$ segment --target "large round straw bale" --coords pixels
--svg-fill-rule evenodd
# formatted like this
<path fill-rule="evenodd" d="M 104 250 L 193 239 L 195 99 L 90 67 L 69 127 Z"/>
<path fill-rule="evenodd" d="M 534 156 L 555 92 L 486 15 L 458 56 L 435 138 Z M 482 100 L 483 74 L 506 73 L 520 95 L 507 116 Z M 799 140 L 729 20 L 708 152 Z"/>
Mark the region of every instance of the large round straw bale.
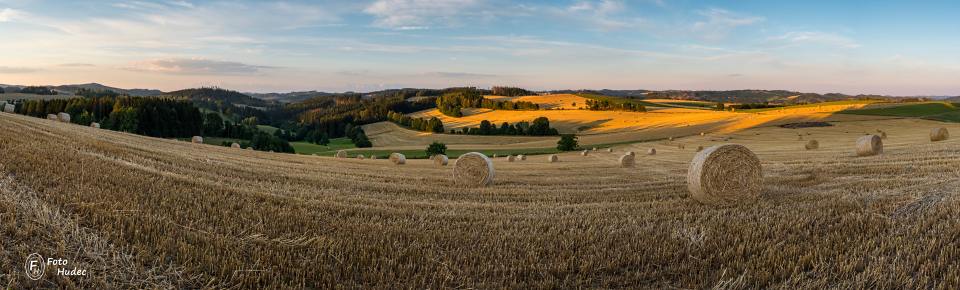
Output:
<path fill-rule="evenodd" d="M 401 165 L 405 164 L 406 159 L 404 154 L 399 153 L 391 153 L 389 157 L 390 161 L 397 165 Z"/>
<path fill-rule="evenodd" d="M 237 149 L 241 148 L 241 145 L 235 142 L 231 144 L 232 149 L 233 148 L 237 148 Z"/>
<path fill-rule="evenodd" d="M 335 155 L 336 158 L 346 158 L 347 156 L 347 152 L 344 150 L 338 150 Z"/>
<path fill-rule="evenodd" d="M 478 186 L 486 186 L 492 184 L 495 176 L 495 172 L 493 162 L 486 156 L 477 152 L 470 152 L 460 156 L 454 163 L 453 174 L 454 182 L 461 185 Z"/>
<path fill-rule="evenodd" d="M 949 134 L 947 129 L 942 127 L 938 128 L 935 128 L 930 131 L 930 140 L 933 142 L 946 140 L 949 138 Z"/>
<path fill-rule="evenodd" d="M 98 129 L 100 128 L 100 124 L 96 122 L 92 122 L 90 125 L 90 127 Z"/>
<path fill-rule="evenodd" d="M 58 116 L 58 120 L 61 122 L 69 123 L 71 121 L 71 117 L 70 114 L 62 112 L 61 112 L 56 116 Z"/>
<path fill-rule="evenodd" d="M 2 109 L 3 109 L 4 112 L 9 113 L 15 113 L 15 105 L 13 104 L 5 103 Z"/>
<path fill-rule="evenodd" d="M 558 162 L 558 156 L 556 154 L 552 154 L 548 156 L 548 162 L 552 163 L 554 162 Z"/>
<path fill-rule="evenodd" d="M 650 148 L 649 150 L 648 148 L 647 154 L 650 155 L 656 155 L 657 151 L 655 148 Z"/>
<path fill-rule="evenodd" d="M 203 138 L 200 136 L 194 136 L 191 138 L 191 142 L 194 143 L 203 143 Z"/>
<path fill-rule="evenodd" d="M 876 135 L 867 135 L 869 136 L 864 136 L 858 139 L 856 145 L 856 152 L 858 156 L 870 156 L 884 153 L 883 152 L 883 147 L 882 138 Z"/>
<path fill-rule="evenodd" d="M 581 153 L 582 156 L 588 156 L 589 152 L 588 150 L 583 150 Z"/>
<path fill-rule="evenodd" d="M 687 177 L 688 189 L 695 200 L 706 204 L 729 203 L 758 196 L 763 187 L 763 175 L 760 161 L 756 155 L 744 146 L 735 144 L 723 144 L 710 147 L 696 154 L 691 162 Z"/>
<path fill-rule="evenodd" d="M 621 167 L 625 168 L 634 167 L 635 163 L 635 156 L 633 155 L 624 155 L 620 157 L 619 162 Z"/>
<path fill-rule="evenodd" d="M 816 140 L 809 140 L 805 145 L 805 149 L 810 150 L 815 150 L 819 148 L 819 142 Z"/>
<path fill-rule="evenodd" d="M 356 158 L 360 160 L 366 159 L 364 158 L 366 157 L 362 154 L 358 154 L 357 156 L 356 154 Z"/>
<path fill-rule="evenodd" d="M 513 155 L 508 155 L 507 157 L 507 161 L 510 162 L 514 162 L 516 157 Z"/>
<path fill-rule="evenodd" d="M 445 166 L 448 164 L 448 160 L 449 160 L 448 156 L 441 154 L 437 155 L 435 155 L 433 159 L 433 163 L 438 166 Z"/>

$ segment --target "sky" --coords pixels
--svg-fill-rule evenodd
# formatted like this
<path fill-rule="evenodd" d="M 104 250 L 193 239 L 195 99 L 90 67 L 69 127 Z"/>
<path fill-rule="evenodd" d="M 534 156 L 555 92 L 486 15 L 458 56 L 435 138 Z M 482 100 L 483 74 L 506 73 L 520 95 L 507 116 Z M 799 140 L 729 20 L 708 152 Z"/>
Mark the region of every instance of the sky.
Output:
<path fill-rule="evenodd" d="M 167 91 L 207 85 L 249 92 L 326 91 L 366 91 L 406 87 L 439 88 L 453 86 L 516 86 L 538 90 L 561 89 L 683 89 L 687 90 L 782 89 L 822 93 L 913 95 L 960 95 L 960 22 L 956 16 L 960 1 L 771 1 L 765 0 L 711 1 L 665 0 L 529 1 L 473 0 L 366 0 L 344 1 L 74 1 L 0 0 L 0 84 L 49 85 L 95 82 L 122 88 L 149 88 Z"/>

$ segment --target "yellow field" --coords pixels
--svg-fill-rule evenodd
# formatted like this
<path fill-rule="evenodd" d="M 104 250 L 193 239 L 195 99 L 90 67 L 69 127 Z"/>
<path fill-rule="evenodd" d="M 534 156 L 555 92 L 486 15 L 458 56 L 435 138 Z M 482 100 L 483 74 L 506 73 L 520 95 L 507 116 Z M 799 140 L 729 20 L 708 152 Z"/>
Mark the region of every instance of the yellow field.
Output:
<path fill-rule="evenodd" d="M 83 277 L 50 276 L 39 282 L 27 280 L 20 266 L 5 267 L 0 274 L 0 285 L 15 289 L 52 286 L 86 288 L 655 288 L 937 288 L 960 288 L 960 236 L 958 187 L 960 183 L 960 137 L 932 144 L 927 138 L 928 129 L 944 123 L 910 119 L 835 122 L 835 127 L 796 129 L 769 127 L 618 146 L 613 153 L 595 152 L 584 158 L 576 153 L 561 154 L 559 163 L 548 163 L 543 155 L 521 162 L 494 161 L 497 172 L 494 185 L 484 188 L 457 187 L 450 179 L 451 167 L 436 167 L 427 160 L 411 160 L 399 167 L 386 160 L 358 160 L 257 152 L 138 136 L 0 113 L 0 260 L 5 265 L 20 265 L 29 253 L 38 252 L 47 257 L 65 257 L 93 274 Z M 696 146 L 723 142 L 723 137 L 754 150 L 762 161 L 765 185 L 759 201 L 725 207 L 702 205 L 687 197 L 685 175 Z M 888 133 L 884 155 L 862 158 L 852 156 L 854 139 L 879 128 Z M 626 150 L 638 150 L 638 168 L 618 168 L 616 158 Z M 821 141 L 821 150 L 805 151 L 797 135 Z M 650 146 L 659 149 L 655 157 L 641 154 Z M 960 133 L 960 125 L 948 124 L 949 130 Z"/>
<path fill-rule="evenodd" d="M 485 96 L 485 98 L 500 101 L 520 101 L 531 102 L 540 105 L 540 108 L 544 110 L 551 109 L 558 109 L 573 110 L 585 106 L 586 101 L 589 99 L 571 94 L 551 94 L 549 95 L 539 95 L 514 97 L 496 96 Z"/>

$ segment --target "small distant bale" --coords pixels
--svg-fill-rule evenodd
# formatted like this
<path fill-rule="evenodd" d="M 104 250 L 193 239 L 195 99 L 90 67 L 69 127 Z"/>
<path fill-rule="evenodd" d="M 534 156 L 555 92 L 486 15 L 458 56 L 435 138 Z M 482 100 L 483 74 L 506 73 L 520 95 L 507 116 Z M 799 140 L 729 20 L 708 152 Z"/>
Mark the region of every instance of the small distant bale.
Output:
<path fill-rule="evenodd" d="M 760 160 L 754 153 L 742 145 L 732 144 L 716 145 L 699 152 L 690 163 L 687 177 L 688 189 L 693 199 L 705 204 L 728 204 L 747 199 L 756 198 L 762 189 L 763 185 L 763 175 Z"/>
<path fill-rule="evenodd" d="M 96 122 L 92 122 L 90 125 L 90 127 L 98 129 L 100 129 L 100 124 Z"/>
<path fill-rule="evenodd" d="M 470 186 L 487 186 L 493 183 L 495 175 L 493 162 L 486 156 L 477 152 L 470 152 L 460 156 L 455 162 L 453 167 L 453 179 L 456 184 Z"/>
<path fill-rule="evenodd" d="M 517 155 L 517 160 L 520 161 L 525 161 L 527 157 L 526 155 L 520 154 L 521 155 Z"/>
<path fill-rule="evenodd" d="M 599 149 L 597 147 L 593 147 L 592 150 L 592 151 L 596 151 Z"/>
<path fill-rule="evenodd" d="M 434 165 L 439 166 L 445 166 L 448 164 L 448 160 L 449 160 L 448 156 L 441 154 L 434 156 L 433 161 Z"/>
<path fill-rule="evenodd" d="M 513 155 L 508 155 L 507 157 L 507 161 L 510 162 L 514 162 L 516 159 L 517 158 Z"/>
<path fill-rule="evenodd" d="M 930 140 L 933 142 L 947 140 L 949 137 L 948 129 L 941 127 L 939 128 L 935 128 L 930 131 Z"/>
<path fill-rule="evenodd" d="M 203 138 L 200 136 L 194 136 L 191 138 L 191 142 L 194 143 L 200 144 L 203 143 Z"/>
<path fill-rule="evenodd" d="M 630 155 L 635 156 L 635 152 L 633 151 L 627 151 L 626 150 L 625 155 Z"/>
<path fill-rule="evenodd" d="M 375 155 L 371 155 L 370 159 L 372 160 L 376 160 L 379 158 Z"/>
<path fill-rule="evenodd" d="M 14 104 L 4 103 L 2 107 L 3 112 L 10 113 L 15 113 L 15 106 Z"/>
<path fill-rule="evenodd" d="M 635 156 L 633 155 L 624 155 L 620 157 L 619 161 L 620 167 L 625 168 L 630 168 L 635 166 Z"/>
<path fill-rule="evenodd" d="M 702 146 L 698 146 L 698 147 L 696 151 L 697 152 L 699 152 L 703 151 L 704 147 Z"/>
<path fill-rule="evenodd" d="M 358 154 L 357 156 L 356 154 L 356 159 L 360 160 L 364 160 L 365 158 L 366 157 L 362 154 Z"/>
<path fill-rule="evenodd" d="M 815 150 L 819 148 L 819 142 L 816 140 L 809 140 L 805 145 L 805 149 L 808 150 Z"/>
<path fill-rule="evenodd" d="M 344 150 L 338 150 L 335 155 L 336 158 L 346 158 L 347 156 L 347 152 Z"/>
<path fill-rule="evenodd" d="M 701 136 L 705 136 L 705 132 L 701 132 L 700 135 Z"/>
<path fill-rule="evenodd" d="M 493 154 L 492 157 L 492 158 L 496 158 L 499 156 L 497 154 Z"/>
<path fill-rule="evenodd" d="M 607 148 L 607 151 L 608 153 L 613 152 L 613 148 Z"/>
<path fill-rule="evenodd" d="M 48 114 L 47 117 L 48 120 L 57 121 L 58 119 L 57 115 L 53 114 Z"/>
<path fill-rule="evenodd" d="M 235 142 L 231 144 L 231 147 L 234 148 L 238 149 L 241 148 L 241 145 L 238 143 Z"/>
<path fill-rule="evenodd" d="M 552 154 L 548 156 L 548 162 L 552 163 L 557 162 L 558 162 L 558 156 L 556 154 Z"/>
<path fill-rule="evenodd" d="M 401 165 L 405 164 L 406 159 L 404 154 L 399 153 L 394 152 L 396 153 L 391 153 L 389 157 L 389 160 L 396 165 Z"/>
<path fill-rule="evenodd" d="M 251 151 L 255 149 L 251 146 L 249 147 L 247 147 L 246 150 L 251 150 Z"/>
<path fill-rule="evenodd" d="M 649 150 L 648 148 L 647 155 L 656 155 L 657 151 L 655 148 L 650 148 Z"/>
<path fill-rule="evenodd" d="M 58 120 L 61 122 L 69 123 L 71 121 L 71 117 L 70 114 L 62 112 L 61 112 L 56 116 L 58 116 Z"/>
<path fill-rule="evenodd" d="M 875 135 L 867 135 L 869 136 L 864 136 L 858 139 L 856 145 L 856 152 L 857 156 L 871 156 L 881 154 L 883 153 L 883 148 L 882 137 Z"/>
<path fill-rule="evenodd" d="M 668 140 L 670 141 L 674 141 L 674 137 L 669 137 Z"/>
<path fill-rule="evenodd" d="M 583 150 L 581 153 L 582 156 L 587 156 L 589 155 L 589 151 L 587 150 Z"/>

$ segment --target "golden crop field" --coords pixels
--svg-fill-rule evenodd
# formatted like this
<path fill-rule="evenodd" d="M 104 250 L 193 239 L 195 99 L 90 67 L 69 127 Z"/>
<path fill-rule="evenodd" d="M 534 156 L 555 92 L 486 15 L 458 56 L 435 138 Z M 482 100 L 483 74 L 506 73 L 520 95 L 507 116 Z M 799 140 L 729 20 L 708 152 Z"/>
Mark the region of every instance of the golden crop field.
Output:
<path fill-rule="evenodd" d="M 499 96 L 483 96 L 487 99 L 499 101 L 511 101 L 515 102 L 520 101 L 530 102 L 538 104 L 542 110 L 555 109 L 563 109 L 570 110 L 584 107 L 588 99 L 583 97 L 571 94 L 550 94 L 546 95 L 537 95 L 513 97 Z"/>
<path fill-rule="evenodd" d="M 2 265 L 20 265 L 29 253 L 69 257 L 93 273 L 78 279 L 51 278 L 42 283 L 26 279 L 20 266 L 2 268 L 0 286 L 16 289 L 37 287 L 98 288 L 662 288 L 702 289 L 787 288 L 960 288 L 960 157 L 960 138 L 931 143 L 926 134 L 937 125 L 959 133 L 960 126 L 916 119 L 840 119 L 831 127 L 791 129 L 770 126 L 613 147 L 615 152 L 563 153 L 557 163 L 548 163 L 545 156 L 532 156 L 526 161 L 495 160 L 496 180 L 492 186 L 480 188 L 456 186 L 450 178 L 451 168 L 434 166 L 429 160 L 410 160 L 400 167 L 383 160 L 363 160 L 266 153 L 138 136 L 0 113 L 0 260 Z M 759 200 L 728 206 L 703 205 L 689 198 L 684 177 L 696 146 L 734 142 L 752 149 L 762 161 L 764 186 Z M 882 156 L 854 157 L 855 138 L 880 129 L 888 134 Z M 619 168 L 616 159 L 627 150 L 638 151 L 636 168 Z M 801 136 L 821 141 L 820 150 L 803 150 Z M 658 155 L 643 155 L 650 146 L 658 149 Z"/>

